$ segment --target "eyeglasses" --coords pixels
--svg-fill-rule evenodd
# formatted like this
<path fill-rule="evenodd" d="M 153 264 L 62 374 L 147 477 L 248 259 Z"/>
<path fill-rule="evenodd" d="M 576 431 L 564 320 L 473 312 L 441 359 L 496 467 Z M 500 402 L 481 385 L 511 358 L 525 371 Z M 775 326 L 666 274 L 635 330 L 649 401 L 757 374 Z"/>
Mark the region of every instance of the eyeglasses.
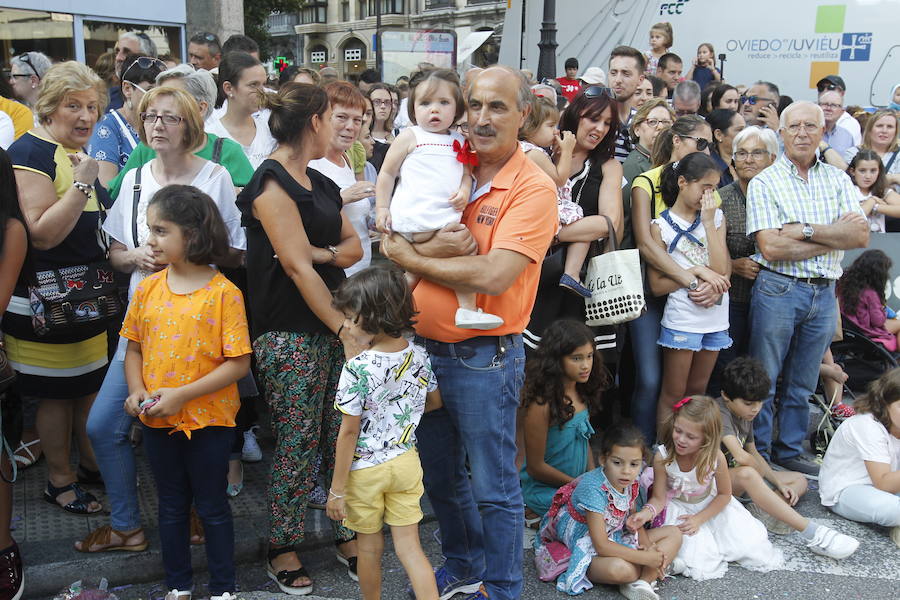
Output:
<path fill-rule="evenodd" d="M 123 80 L 127 78 L 127 74 L 136 66 L 141 69 L 146 70 L 155 67 L 161 71 L 169 70 L 167 66 L 161 59 L 145 56 L 140 56 L 132 62 L 122 75 Z"/>
<path fill-rule="evenodd" d="M 694 110 L 690 109 L 675 109 L 676 118 L 677 117 L 681 117 L 691 115 L 695 115 L 698 113 Z"/>
<path fill-rule="evenodd" d="M 832 103 L 819 103 L 819 106 L 824 109 L 838 109 L 842 108 L 842 104 Z"/>
<path fill-rule="evenodd" d="M 464 122 L 462 122 L 458 124 L 457 123 L 456 127 L 459 132 L 463 134 L 467 134 L 469 130 L 469 128 L 468 123 Z"/>
<path fill-rule="evenodd" d="M 745 104 L 754 105 L 760 102 L 766 102 L 773 103 L 776 101 L 772 98 L 768 98 L 756 96 L 752 96 L 742 95 L 740 98 L 740 103 Z"/>
<path fill-rule="evenodd" d="M 183 121 L 184 121 L 184 117 L 168 114 L 160 114 L 143 112 L 140 116 L 141 120 L 146 124 L 154 124 L 161 119 L 164 125 L 172 126 L 177 125 Z"/>
<path fill-rule="evenodd" d="M 770 153 L 766 150 L 754 150 L 749 152 L 742 150 L 733 153 L 734 160 L 742 162 L 747 160 L 750 156 L 755 160 L 762 160 Z"/>
<path fill-rule="evenodd" d="M 393 104 L 392 100 L 376 99 L 371 100 L 373 106 L 379 107 L 387 107 L 392 105 Z"/>
<path fill-rule="evenodd" d="M 673 123 L 673 121 L 668 119 L 659 119 L 651 118 L 646 120 L 643 122 L 652 128 L 655 128 L 661 125 L 664 127 L 670 127 Z"/>
<path fill-rule="evenodd" d="M 30 54 L 31 53 L 27 52 L 19 55 L 18 59 L 30 67 L 34 74 L 39 79 L 41 78 L 37 70 L 33 64 L 30 58 Z M 24 76 L 29 77 L 32 75 L 12 75 L 15 76 Z"/>
<path fill-rule="evenodd" d="M 695 141 L 696 146 L 697 150 L 701 152 L 707 149 L 711 144 L 710 140 L 704 138 L 691 136 L 681 135 L 675 134 L 679 137 L 683 139 L 691 139 Z"/>
<path fill-rule="evenodd" d="M 817 124 L 808 122 L 806 123 L 796 123 L 788 126 L 784 128 L 790 135 L 795 136 L 799 134 L 802 130 L 805 133 L 812 133 L 821 129 L 822 127 Z"/>
<path fill-rule="evenodd" d="M 598 86 L 590 86 L 583 91 L 584 96 L 589 98 L 593 98 L 605 96 L 615 100 L 615 95 L 613 90 L 611 88 Z"/>

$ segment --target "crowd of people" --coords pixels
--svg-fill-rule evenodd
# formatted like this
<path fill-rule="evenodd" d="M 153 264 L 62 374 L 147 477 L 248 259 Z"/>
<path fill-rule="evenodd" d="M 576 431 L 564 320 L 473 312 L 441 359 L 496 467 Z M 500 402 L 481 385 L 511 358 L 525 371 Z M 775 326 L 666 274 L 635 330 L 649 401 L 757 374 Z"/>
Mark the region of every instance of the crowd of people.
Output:
<path fill-rule="evenodd" d="M 890 257 L 868 249 L 843 273 L 843 250 L 867 247 L 871 232 L 889 231 L 900 214 L 899 84 L 888 109 L 859 114 L 844 105 L 845 82 L 834 74 L 818 82 L 818 102 L 792 101 L 771 81 L 726 84 L 716 66 L 713 46 L 702 43 L 684 81 L 668 22 L 650 30 L 650 51 L 616 46 L 605 65 L 584 69 L 571 57 L 561 78 L 537 83 L 528 73 L 499 65 L 458 73 L 426 64 L 391 85 L 372 69 L 347 82 L 333 69 L 288 68 L 272 81 L 251 38 L 200 33 L 189 39 L 190 65 L 159 55 L 147 34 L 127 31 L 94 68 L 29 52 L 15 57 L 0 107 L 0 302 L 4 348 L 16 380 L 2 382 L 4 435 L 22 469 L 45 457 L 49 471 L 43 499 L 74 515 L 110 510 L 109 521 L 73 544 L 78 552 L 145 551 L 149 541 L 141 523 L 134 444 L 140 438 L 155 479 L 167 600 L 191 600 L 190 544 L 206 544 L 212 600 L 235 599 L 234 525 L 227 499 L 243 491 L 243 461 L 260 461 L 258 409 L 265 405 L 274 445 L 268 491 L 267 574 L 285 594 L 310 594 L 315 582 L 297 555 L 308 507 L 324 509 L 333 522 L 334 553 L 367 600 L 380 598 L 385 523 L 416 598 L 515 599 L 523 593 L 524 530 L 536 527 L 535 560 L 540 578 L 575 596 L 597 584 L 614 584 L 627 599 L 654 600 L 667 573 L 703 580 L 723 576 L 730 561 L 764 572 L 784 564 L 768 535 L 795 532 L 810 551 L 839 560 L 854 554 L 860 541 L 802 516 L 793 507 L 818 476 L 822 503 L 844 518 L 886 526 L 900 547 L 900 371 L 885 372 L 853 406 L 834 401 L 833 413 L 844 418 L 822 461 L 805 448 L 809 409 L 821 372 L 838 382 L 847 378 L 828 350 L 844 316 L 889 352 L 898 351 L 900 320 L 885 306 Z M 644 274 L 641 315 L 624 325 L 588 326 L 584 305 L 596 292 L 585 276 L 588 263 L 609 245 L 638 250 Z M 10 535 L 11 487 L 0 481 L 0 598 L 18 598 L 23 586 L 21 553 Z M 432 568 L 418 541 L 423 493 L 435 511 L 444 563 Z M 104 502 L 87 488 L 105 485 Z"/>

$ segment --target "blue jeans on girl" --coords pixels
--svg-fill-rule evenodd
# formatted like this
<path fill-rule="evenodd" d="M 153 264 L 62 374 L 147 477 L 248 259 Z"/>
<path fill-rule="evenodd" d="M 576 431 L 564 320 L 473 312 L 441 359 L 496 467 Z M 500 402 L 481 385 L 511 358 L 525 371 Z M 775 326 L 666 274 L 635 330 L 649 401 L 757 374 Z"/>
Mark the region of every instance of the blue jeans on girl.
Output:
<path fill-rule="evenodd" d="M 226 592 L 235 593 L 234 536 L 232 516 L 226 493 L 226 479 L 229 456 L 234 434 L 233 427 L 207 427 L 193 431 L 190 441 L 182 431 L 170 435 L 171 429 L 144 427 L 144 445 L 157 487 L 159 527 L 163 562 L 167 589 L 191 590 L 193 585 L 190 549 L 190 509 L 193 502 L 204 527 L 209 576 L 209 591 L 211 595 L 221 595 Z"/>

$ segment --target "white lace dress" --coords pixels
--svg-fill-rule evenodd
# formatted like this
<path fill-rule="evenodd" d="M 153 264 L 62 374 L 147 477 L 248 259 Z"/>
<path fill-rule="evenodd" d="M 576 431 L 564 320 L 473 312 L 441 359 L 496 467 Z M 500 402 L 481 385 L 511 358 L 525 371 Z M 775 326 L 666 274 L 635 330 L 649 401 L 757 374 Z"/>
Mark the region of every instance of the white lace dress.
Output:
<path fill-rule="evenodd" d="M 724 577 L 728 562 L 736 562 L 746 569 L 765 572 L 781 567 L 784 561 L 782 553 L 771 544 L 765 526 L 748 512 L 735 497 L 731 497 L 727 506 L 717 515 L 703 524 L 693 536 L 684 536 L 678 557 L 684 560 L 687 567 L 683 575 L 699 581 Z M 704 482 L 698 481 L 695 468 L 687 472 L 681 471 L 676 460 L 666 467 L 667 481 L 670 499 L 666 509 L 664 525 L 678 525 L 680 516 L 697 514 L 709 505 L 717 494 L 714 476 Z M 657 449 L 665 459 L 667 453 L 662 445 Z"/>

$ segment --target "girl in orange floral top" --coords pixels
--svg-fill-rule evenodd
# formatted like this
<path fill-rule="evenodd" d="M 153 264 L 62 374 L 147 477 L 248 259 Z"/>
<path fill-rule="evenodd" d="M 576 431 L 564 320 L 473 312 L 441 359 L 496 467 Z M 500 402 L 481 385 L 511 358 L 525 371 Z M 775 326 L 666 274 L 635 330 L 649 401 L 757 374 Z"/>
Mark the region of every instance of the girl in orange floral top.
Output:
<path fill-rule="evenodd" d="M 228 252 L 228 235 L 218 210 L 210 197 L 191 186 L 171 185 L 160 190 L 151 200 L 146 214 L 151 237 L 147 240 L 156 261 L 169 267 L 144 279 L 134 293 L 120 334 L 129 340 L 124 365 L 130 394 L 125 402 L 125 411 L 140 418 L 144 425 L 144 444 L 156 482 L 159 499 L 159 527 L 169 600 L 191 600 L 192 576 L 189 545 L 189 517 L 192 500 L 204 525 L 210 576 L 209 587 L 213 600 L 229 600 L 235 591 L 233 523 L 224 488 L 239 401 L 236 382 L 249 371 L 251 347 L 241 291 L 210 265 L 220 263 Z"/>

